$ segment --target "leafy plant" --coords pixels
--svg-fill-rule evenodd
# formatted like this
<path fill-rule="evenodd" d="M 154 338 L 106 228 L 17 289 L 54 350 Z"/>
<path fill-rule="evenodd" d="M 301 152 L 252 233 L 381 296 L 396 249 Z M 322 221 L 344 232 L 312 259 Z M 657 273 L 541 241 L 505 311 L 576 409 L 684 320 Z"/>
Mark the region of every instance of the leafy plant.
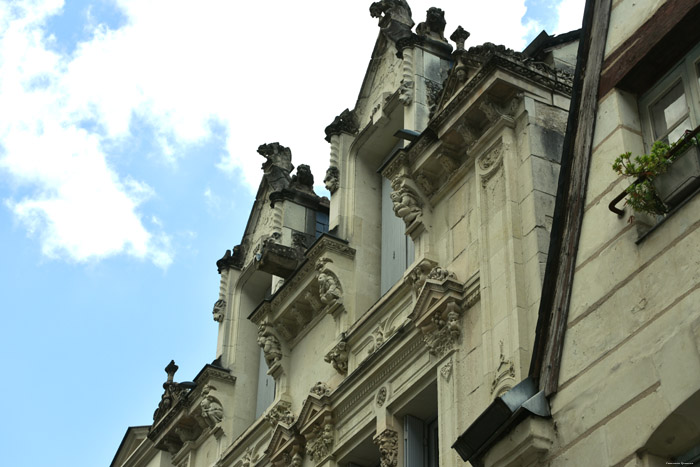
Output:
<path fill-rule="evenodd" d="M 637 178 L 626 190 L 628 194 L 626 201 L 635 211 L 648 213 L 657 215 L 666 213 L 668 209 L 659 197 L 653 184 L 654 178 L 667 170 L 675 158 L 683 154 L 688 147 L 699 144 L 696 137 L 688 138 L 689 131 L 682 138 L 670 145 L 662 141 L 656 141 L 653 145 L 650 153 L 633 157 L 629 151 L 617 157 L 612 166 L 613 170 L 619 174 Z"/>
<path fill-rule="evenodd" d="M 617 157 L 612 166 L 613 170 L 619 174 L 638 178 L 626 190 L 628 194 L 626 204 L 630 205 L 635 211 L 656 214 L 663 214 L 668 210 L 658 196 L 652 182 L 657 175 L 666 171 L 672 160 L 666 157 L 672 146 L 661 141 L 656 141 L 652 147 L 651 153 L 637 156 L 633 158 L 629 151 Z"/>

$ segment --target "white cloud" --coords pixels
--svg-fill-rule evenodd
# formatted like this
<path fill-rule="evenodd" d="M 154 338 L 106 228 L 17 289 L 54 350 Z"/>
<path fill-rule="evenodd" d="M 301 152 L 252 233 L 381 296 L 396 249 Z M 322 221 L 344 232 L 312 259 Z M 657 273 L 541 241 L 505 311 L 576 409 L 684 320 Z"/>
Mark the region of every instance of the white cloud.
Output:
<path fill-rule="evenodd" d="M 353 108 L 379 28 L 368 12 L 369 3 L 268 0 L 263 7 L 243 8 L 240 3 L 223 0 L 199 0 L 195 7 L 191 2 L 158 0 L 115 0 L 127 18 L 124 26 L 115 31 L 106 28 L 90 13 L 86 27 L 94 29 L 88 41 L 79 44 L 71 55 L 57 53 L 45 31 L 45 19 L 60 12 L 62 0 L 29 0 L 0 4 L 0 144 L 4 150 L 0 164 L 22 187 L 34 190 L 21 199 L 8 202 L 18 218 L 42 239 L 43 251 L 51 256 L 64 255 L 79 261 L 123 252 L 164 265 L 172 260 L 167 236 L 149 231 L 141 220 L 152 189 L 116 171 L 103 148 L 114 141 L 129 141 L 134 116 L 150 125 L 161 157 L 175 164 L 189 145 L 203 142 L 212 136 L 212 123 L 224 129 L 226 150 L 218 167 L 241 178 L 253 191 L 259 182 L 262 158 L 254 151 L 260 143 L 278 141 L 292 148 L 295 164 L 310 163 L 319 184 L 328 163 L 329 147 L 323 139 L 323 128 L 346 107 Z M 527 36 L 540 27 L 536 21 L 521 24 L 526 9 L 524 0 L 491 0 L 487 2 L 465 1 L 441 6 L 446 12 L 446 37 L 460 24 L 472 33 L 468 46 L 490 41 L 522 50 Z M 422 22 L 433 0 L 410 1 L 416 23 Z M 83 129 L 85 121 L 98 130 Z"/>
<path fill-rule="evenodd" d="M 557 7 L 558 21 L 554 33 L 559 34 L 574 30 L 581 28 L 582 24 L 583 12 L 585 4 L 585 0 L 562 0 Z"/>

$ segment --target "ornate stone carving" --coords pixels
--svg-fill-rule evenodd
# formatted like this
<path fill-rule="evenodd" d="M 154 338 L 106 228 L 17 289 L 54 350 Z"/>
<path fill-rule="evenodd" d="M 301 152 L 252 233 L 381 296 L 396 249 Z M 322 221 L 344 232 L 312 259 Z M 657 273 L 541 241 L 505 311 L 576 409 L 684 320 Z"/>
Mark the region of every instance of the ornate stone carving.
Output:
<path fill-rule="evenodd" d="M 259 457 L 252 446 L 247 448 L 243 456 L 241 467 L 251 467 L 255 465 L 259 459 Z"/>
<path fill-rule="evenodd" d="M 428 279 L 439 281 L 443 281 L 449 278 L 453 280 L 457 280 L 456 275 L 446 269 L 437 266 L 432 269 L 428 275 Z"/>
<path fill-rule="evenodd" d="M 334 443 L 334 425 L 328 422 L 323 424 L 322 428 L 317 426 L 314 430 L 308 437 L 306 448 L 307 452 L 312 460 L 318 463 L 330 454 Z"/>
<path fill-rule="evenodd" d="M 449 381 L 451 374 L 453 365 L 452 360 L 451 358 L 445 365 L 444 364 L 440 370 L 440 372 L 441 376 L 447 381 Z"/>
<path fill-rule="evenodd" d="M 281 145 L 277 142 L 265 144 L 259 146 L 257 152 L 267 160 L 261 165 L 265 175 L 265 178 L 274 191 L 279 191 L 287 187 L 290 181 L 290 173 L 294 167 L 291 161 L 292 156 L 290 149 Z"/>
<path fill-rule="evenodd" d="M 335 370 L 342 375 L 346 375 L 348 370 L 348 352 L 347 343 L 343 336 L 339 343 L 327 354 L 325 355 L 324 359 L 327 363 L 331 363 Z"/>
<path fill-rule="evenodd" d="M 283 423 L 288 426 L 291 426 L 294 422 L 294 416 L 291 410 L 291 403 L 284 401 L 279 401 L 265 416 L 266 421 L 274 428 L 278 423 Z"/>
<path fill-rule="evenodd" d="M 426 280 L 431 272 L 435 266 L 435 262 L 427 259 L 422 259 L 410 272 L 407 278 L 410 283 L 415 294 L 418 295 Z"/>
<path fill-rule="evenodd" d="M 504 352 L 504 345 L 503 340 L 499 342 L 500 351 L 499 364 L 495 372 L 494 379 L 491 385 L 491 394 L 495 391 L 501 382 L 509 378 L 515 378 L 515 371 L 514 364 L 512 360 L 506 359 Z"/>
<path fill-rule="evenodd" d="M 319 287 L 319 298 L 321 303 L 326 306 L 331 307 L 341 301 L 342 294 L 342 290 L 340 282 L 336 275 L 326 266 L 333 261 L 329 258 L 320 258 L 316 264 L 316 269 L 318 272 L 317 279 Z"/>
<path fill-rule="evenodd" d="M 272 330 L 273 328 L 270 323 L 264 322 L 266 323 L 261 324 L 258 331 L 258 338 L 257 340 L 258 344 L 263 350 L 264 356 L 269 369 L 271 368 L 280 362 L 282 358 L 282 354 L 280 341 L 274 334 Z"/>
<path fill-rule="evenodd" d="M 212 313 L 213 313 L 213 317 L 214 321 L 222 323 L 224 320 L 226 304 L 226 300 L 220 299 L 215 302 Z"/>
<path fill-rule="evenodd" d="M 432 324 L 431 329 L 424 333 L 424 339 L 430 353 L 438 357 L 442 355 L 453 348 L 461 334 L 461 327 L 459 323 L 460 313 L 460 308 L 454 301 L 447 304 L 445 312 L 441 313 L 436 313 L 432 318 Z"/>
<path fill-rule="evenodd" d="M 298 452 L 292 456 L 291 462 L 291 466 L 294 467 L 301 467 L 303 463 L 303 456 L 299 453 Z"/>
<path fill-rule="evenodd" d="M 327 169 L 326 174 L 324 180 L 324 184 L 327 190 L 332 194 L 336 192 L 339 187 L 339 181 L 340 173 L 337 167 L 332 166 Z"/>
<path fill-rule="evenodd" d="M 399 101 L 406 106 L 410 105 L 413 101 L 413 97 L 414 81 L 410 80 L 405 80 L 404 78 L 401 82 L 399 89 Z"/>
<path fill-rule="evenodd" d="M 310 393 L 315 395 L 319 397 L 319 398 L 330 395 L 331 390 L 330 389 L 325 383 L 322 382 L 318 382 L 310 389 Z"/>
<path fill-rule="evenodd" d="M 397 175 L 391 181 L 392 192 L 390 196 L 393 204 L 393 210 L 398 217 L 402 218 L 407 227 L 422 215 L 422 203 L 416 192 L 405 183 L 405 176 Z"/>
<path fill-rule="evenodd" d="M 415 181 L 421 188 L 424 192 L 426 196 L 431 196 L 435 190 L 433 183 L 430 176 L 424 170 L 420 170 L 415 176 Z"/>
<path fill-rule="evenodd" d="M 189 389 L 182 386 L 175 382 L 174 381 L 174 375 L 177 371 L 179 367 L 175 363 L 173 359 L 166 367 L 165 370 L 167 374 L 167 379 L 163 386 L 164 390 L 157 408 L 153 414 L 154 425 L 179 401 L 181 397 L 189 391 Z"/>
<path fill-rule="evenodd" d="M 376 396 L 376 404 L 378 407 L 382 407 L 386 400 L 387 396 L 387 391 L 386 387 L 381 387 L 378 392 Z"/>
<path fill-rule="evenodd" d="M 378 23 L 383 34 L 391 41 L 395 43 L 399 40 L 412 36 L 411 30 L 415 23 L 412 19 L 412 14 L 408 3 L 404 0 L 381 0 L 372 3 L 369 9 L 371 16 L 379 19 Z"/>
<path fill-rule="evenodd" d="M 486 188 L 488 182 L 497 172 L 503 161 L 503 155 L 504 151 L 503 144 L 500 144 L 489 151 L 478 160 L 479 169 L 482 171 L 481 176 L 481 184 L 483 188 Z"/>
<path fill-rule="evenodd" d="M 416 29 L 417 35 L 441 42 L 448 43 L 444 36 L 444 31 L 446 23 L 444 12 L 441 8 L 431 7 L 427 10 L 426 21 L 419 23 Z"/>
<path fill-rule="evenodd" d="M 243 245 L 238 245 L 233 248 L 233 252 L 227 249 L 223 257 L 216 261 L 217 269 L 219 274 L 223 274 L 227 270 L 231 268 L 236 268 L 240 269 L 243 265 L 244 260 L 245 252 Z"/>
<path fill-rule="evenodd" d="M 216 388 L 210 385 L 206 385 L 202 391 L 202 400 L 200 404 L 201 415 L 209 427 L 213 427 L 222 421 L 224 412 L 223 407 L 217 399 L 209 393 Z"/>
<path fill-rule="evenodd" d="M 426 91 L 426 96 L 428 108 L 431 116 L 436 111 L 439 100 L 440 94 L 443 88 L 442 85 L 435 82 L 431 80 L 425 79 Z"/>
<path fill-rule="evenodd" d="M 332 135 L 339 135 L 342 133 L 353 135 L 358 132 L 358 125 L 356 116 L 354 112 L 346 108 L 340 115 L 336 116 L 332 123 L 325 128 L 325 133 L 326 135 L 325 140 L 330 143 Z"/>
<path fill-rule="evenodd" d="M 380 467 L 397 467 L 398 461 L 398 434 L 395 430 L 387 429 L 386 430 L 374 437 L 374 443 L 378 446 L 380 453 Z"/>

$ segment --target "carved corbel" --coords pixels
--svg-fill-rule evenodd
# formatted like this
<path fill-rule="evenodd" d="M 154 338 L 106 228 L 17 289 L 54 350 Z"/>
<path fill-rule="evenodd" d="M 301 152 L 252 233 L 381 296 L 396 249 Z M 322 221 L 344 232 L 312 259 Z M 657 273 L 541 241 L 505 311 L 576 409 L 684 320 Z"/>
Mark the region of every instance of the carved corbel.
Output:
<path fill-rule="evenodd" d="M 259 346 L 263 349 L 264 356 L 269 369 L 267 374 L 272 374 L 276 369 L 280 367 L 282 358 L 282 350 L 280 342 L 273 332 L 273 327 L 269 322 L 265 322 L 260 325 L 258 332 L 258 337 L 257 341 Z"/>
<path fill-rule="evenodd" d="M 337 372 L 344 376 L 347 375 L 348 369 L 348 346 L 347 342 L 343 336 L 340 342 L 324 357 L 324 361 L 331 364 Z"/>
<path fill-rule="evenodd" d="M 312 461 L 314 461 L 317 465 L 331 454 L 335 439 L 335 427 L 332 421 L 331 415 L 327 414 L 321 422 L 313 426 L 310 432 L 305 435 L 307 440 L 306 445 L 306 451 Z"/>
<path fill-rule="evenodd" d="M 323 306 L 330 311 L 334 310 L 336 306 L 341 304 L 343 291 L 341 286 L 340 281 L 335 273 L 329 269 L 328 264 L 333 262 L 330 258 L 322 257 L 317 262 L 315 267 L 317 272 L 317 278 L 319 289 L 319 300 Z"/>
<path fill-rule="evenodd" d="M 460 323 L 461 309 L 457 302 L 452 301 L 447 303 L 443 310 L 435 312 L 429 323 L 421 327 L 426 345 L 430 353 L 438 357 L 443 355 L 454 347 L 461 335 L 461 327 Z"/>
<path fill-rule="evenodd" d="M 223 419 L 224 412 L 223 407 L 219 400 L 210 393 L 217 388 L 207 384 L 202 390 L 202 399 L 200 403 L 200 415 L 206 424 L 208 426 L 212 428 L 219 424 Z"/>
<path fill-rule="evenodd" d="M 423 204 L 419 195 L 407 182 L 408 177 L 405 175 L 397 175 L 391 181 L 392 192 L 390 196 L 393 204 L 393 209 L 396 215 L 402 219 L 408 228 L 411 224 L 420 219 L 423 214 Z"/>
<path fill-rule="evenodd" d="M 395 430 L 387 429 L 381 433 L 376 435 L 373 440 L 376 445 L 377 445 L 380 452 L 380 467 L 397 467 L 398 463 L 398 434 Z"/>

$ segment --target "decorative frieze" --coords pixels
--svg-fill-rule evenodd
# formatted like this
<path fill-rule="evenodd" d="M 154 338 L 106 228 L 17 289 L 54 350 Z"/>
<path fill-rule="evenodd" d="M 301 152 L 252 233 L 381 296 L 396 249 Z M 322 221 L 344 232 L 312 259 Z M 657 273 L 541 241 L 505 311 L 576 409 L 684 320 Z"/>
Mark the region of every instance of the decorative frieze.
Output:
<path fill-rule="evenodd" d="M 380 467 L 397 467 L 398 463 L 398 434 L 395 430 L 387 429 L 375 436 L 373 441 L 377 445 L 380 452 Z"/>

